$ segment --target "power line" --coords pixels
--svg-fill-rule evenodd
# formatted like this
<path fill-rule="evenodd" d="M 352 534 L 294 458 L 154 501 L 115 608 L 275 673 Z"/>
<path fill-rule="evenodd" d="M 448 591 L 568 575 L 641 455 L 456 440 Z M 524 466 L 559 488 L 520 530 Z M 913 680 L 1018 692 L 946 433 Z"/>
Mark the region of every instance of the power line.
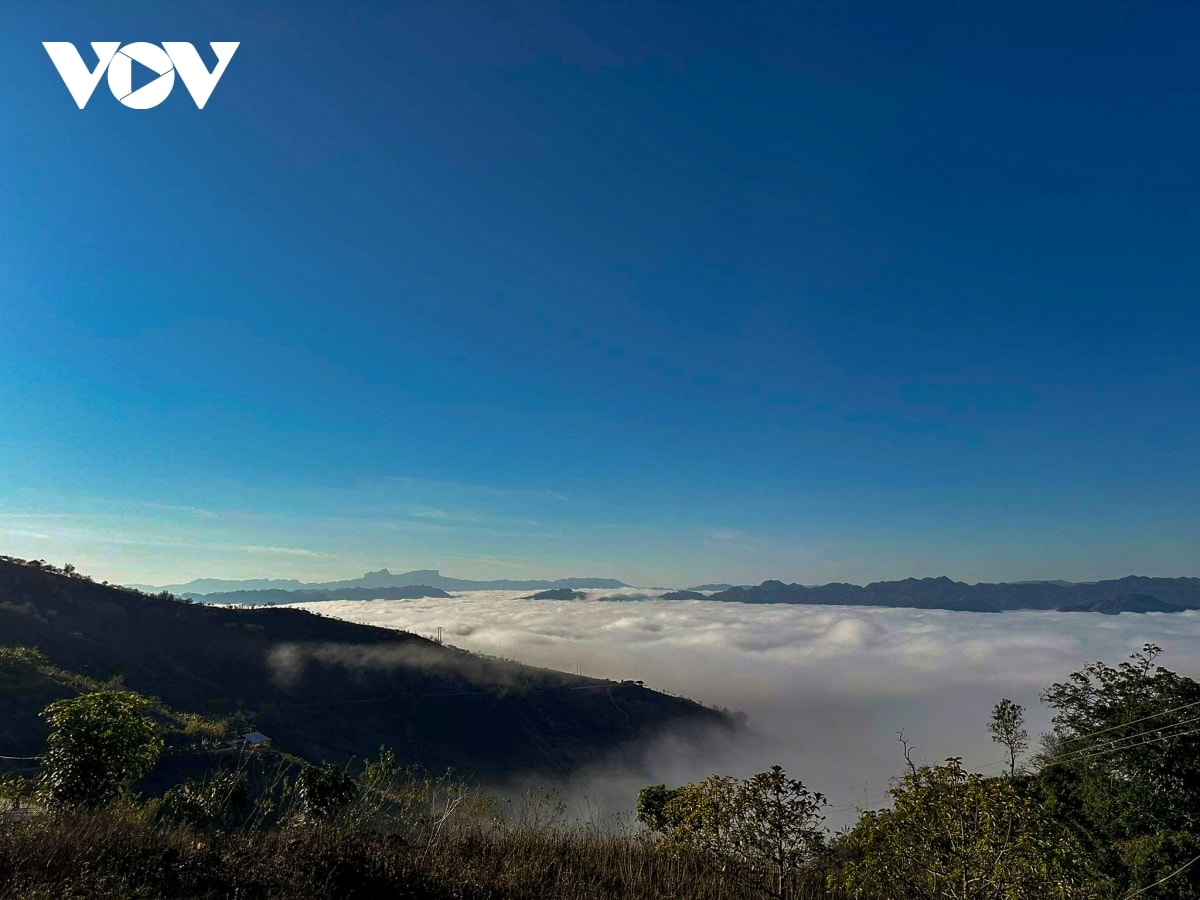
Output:
<path fill-rule="evenodd" d="M 1200 699 L 1186 704 L 1157 712 L 1129 722 L 1116 724 L 1103 729 L 1074 737 L 1065 739 L 1063 743 L 1070 743 L 1078 741 L 1111 731 L 1126 727 L 1186 709 L 1200 706 Z"/>
<path fill-rule="evenodd" d="M 1114 730 L 1147 721 L 1168 714 L 1200 705 L 1200 700 L 1155 713 L 1138 719 L 1075 736 L 1064 740 L 1063 744 L 1083 741 Z M 1112 739 L 1104 744 L 1113 746 L 1118 750 L 1123 748 L 1114 746 L 1119 743 L 1200 720 L 1200 715 L 1148 729 L 1131 735 L 1127 735 Z M 1072 751 L 1061 758 L 1046 764 L 1043 768 L 1079 758 L 1084 758 L 1093 754 L 1097 748 L 1091 747 Z M 990 762 L 977 767 L 982 771 L 1000 766 L 1007 766 L 1009 762 L 1008 758 Z"/>
<path fill-rule="evenodd" d="M 1200 722 L 1200 715 L 1197 715 L 1130 734 L 1113 738 L 1100 742 L 1100 747 L 1120 749 L 1123 742 L 1180 727 L 1191 723 Z M 1086 754 L 1092 749 L 1098 749 L 1093 747 L 1072 751 L 1067 755 Z"/>
<path fill-rule="evenodd" d="M 1091 759 L 1147 745 L 1177 738 L 1194 736 L 1200 733 L 1200 729 L 1194 729 L 1187 731 L 1160 735 L 1159 737 L 1143 741 L 1133 745 L 1108 747 L 1094 752 L 1064 759 L 1051 761 L 1045 767 L 1074 762 L 1085 762 Z M 1155 729 L 1144 734 L 1151 734 L 1160 729 Z"/>
<path fill-rule="evenodd" d="M 1191 866 L 1200 860 L 1200 856 L 1197 856 L 1186 863 L 1178 869 L 1154 883 L 1138 889 L 1126 895 L 1124 900 L 1131 900 L 1133 898 L 1145 893 L 1151 889 L 1160 885 L 1182 873 Z"/>
<path fill-rule="evenodd" d="M 1200 728 L 1164 733 L 1169 730 L 1200 721 L 1199 715 L 1103 741 L 1099 747 L 1081 748 L 1045 764 L 1043 769 L 1058 765 L 1086 762 L 1101 757 L 1173 739 L 1200 735 Z M 1178 706 L 1126 723 L 1075 736 L 1069 742 L 1077 742 L 1110 732 L 1116 729 L 1147 721 L 1169 713 L 1200 706 L 1200 701 Z M 864 797 L 862 803 L 857 802 L 828 810 L 832 814 L 852 811 L 868 806 L 872 799 L 883 800 L 887 797 L 887 792 L 872 798 L 869 794 Z M 1000 760 L 979 767 L 982 771 L 1000 765 L 1008 765 L 1009 760 Z M 1131 744 L 1127 741 L 1138 741 Z"/>

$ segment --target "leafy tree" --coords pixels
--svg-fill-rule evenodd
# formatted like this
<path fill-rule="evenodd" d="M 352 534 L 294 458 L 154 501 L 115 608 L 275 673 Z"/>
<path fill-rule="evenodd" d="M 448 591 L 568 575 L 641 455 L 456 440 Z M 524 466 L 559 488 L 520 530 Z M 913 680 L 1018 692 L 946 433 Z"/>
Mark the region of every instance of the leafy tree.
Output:
<path fill-rule="evenodd" d="M 652 831 L 665 833 L 675 824 L 668 819 L 665 811 L 667 803 L 680 794 L 683 788 L 667 788 L 664 783 L 643 788 L 639 793 L 636 810 L 638 819 Z"/>
<path fill-rule="evenodd" d="M 698 851 L 717 859 L 728 872 L 757 887 L 765 886 L 770 896 L 785 897 L 790 875 L 810 862 L 823 850 L 822 812 L 826 800 L 821 794 L 809 791 L 802 782 L 789 778 L 782 767 L 777 766 L 744 780 L 715 775 L 700 782 L 669 790 L 660 784 L 643 790 L 639 798 L 639 818 L 654 829 L 665 832 L 667 843 Z"/>
<path fill-rule="evenodd" d="M 848 858 L 836 878 L 853 898 L 903 897 L 907 900 L 1026 900 L 1032 898 L 1083 900 L 1099 896 L 1094 878 L 1081 866 L 1082 853 L 1071 837 L 1011 778 L 987 778 L 964 770 L 959 759 L 953 757 L 940 766 L 923 766 L 907 774 L 890 792 L 894 802 L 893 809 L 866 813 L 845 837 L 841 849 Z"/>
<path fill-rule="evenodd" d="M 812 861 L 824 847 L 824 836 L 821 827 L 824 817 L 821 811 L 826 805 L 824 796 L 808 790 L 800 781 L 788 778 L 782 767 L 775 765 L 769 771 L 757 774 L 739 786 L 732 838 L 734 851 L 753 869 L 763 869 L 775 887 L 774 896 L 784 897 L 785 881 L 790 872 Z"/>
<path fill-rule="evenodd" d="M 716 855 L 725 855 L 732 845 L 729 834 L 737 803 L 739 781 L 731 776 L 713 775 L 700 782 L 688 784 L 674 790 L 673 795 L 663 806 L 663 820 L 667 827 L 665 831 L 667 839 L 671 843 Z"/>
<path fill-rule="evenodd" d="M 994 742 L 1001 744 L 1006 748 L 1009 758 L 1009 776 L 1015 778 L 1017 767 L 1017 760 L 1029 748 L 1029 735 L 1024 723 L 1024 707 L 1004 697 L 993 709 L 988 728 Z"/>
<path fill-rule="evenodd" d="M 68 806 L 99 807 L 113 800 L 122 789 L 147 773 L 158 759 L 163 743 L 158 726 L 145 712 L 146 701 L 135 693 L 118 690 L 102 690 L 58 701 L 47 706 L 41 714 L 51 726 L 43 762 L 42 785 L 49 800 L 54 804 Z"/>
<path fill-rule="evenodd" d="M 1200 854 L 1200 698 L 1200 683 L 1157 665 L 1161 649 L 1149 643 L 1115 668 L 1096 661 L 1049 688 L 1042 697 L 1055 710 L 1053 731 L 1045 738 L 1038 779 L 1049 805 L 1062 820 L 1071 822 L 1093 842 L 1104 869 L 1127 888 L 1150 884 L 1169 875 Z M 1200 866 L 1191 866 L 1142 896 L 1157 898 L 1200 898 Z"/>

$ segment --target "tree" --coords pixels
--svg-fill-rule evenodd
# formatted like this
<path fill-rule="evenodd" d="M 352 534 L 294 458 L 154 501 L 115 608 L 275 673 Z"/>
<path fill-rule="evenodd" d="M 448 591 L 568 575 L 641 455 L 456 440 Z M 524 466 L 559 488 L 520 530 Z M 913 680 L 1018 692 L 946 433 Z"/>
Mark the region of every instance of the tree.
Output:
<path fill-rule="evenodd" d="M 664 832 L 667 845 L 685 847 L 711 857 L 729 873 L 775 897 L 785 897 L 791 874 L 812 861 L 824 847 L 822 826 L 825 797 L 809 790 L 800 781 L 788 777 L 783 767 L 775 766 L 744 780 L 716 774 L 700 782 L 671 790 L 660 784 L 644 789 L 639 797 L 639 818 L 652 828 Z"/>
<path fill-rule="evenodd" d="M 667 827 L 663 830 L 669 843 L 717 856 L 724 856 L 730 848 L 729 832 L 734 814 L 739 782 L 730 776 L 712 775 L 700 782 L 688 784 L 674 790 L 673 795 L 663 806 L 662 818 Z"/>
<path fill-rule="evenodd" d="M 1009 755 L 1009 776 L 1015 778 L 1017 767 L 1017 759 L 1029 748 L 1029 734 L 1024 725 L 1024 707 L 1004 697 L 993 709 L 988 728 L 994 742 L 1004 745 Z"/>
<path fill-rule="evenodd" d="M 50 726 L 41 779 L 47 798 L 56 805 L 95 808 L 111 802 L 121 790 L 147 773 L 158 759 L 164 742 L 155 723 L 145 712 L 146 701 L 135 693 L 118 690 L 102 690 L 55 702 L 46 707 L 41 714 Z"/>
<path fill-rule="evenodd" d="M 1096 853 L 1106 871 L 1127 889 L 1152 883 L 1174 872 L 1200 852 L 1200 683 L 1159 666 L 1160 647 L 1148 643 L 1116 667 L 1094 662 L 1047 689 L 1042 698 L 1054 709 L 1053 729 L 1043 742 L 1038 780 L 1050 806 L 1061 820 L 1076 822 L 1081 834 L 1094 843 Z M 1156 898 L 1200 898 L 1200 866 L 1190 866 L 1146 896 Z"/>
<path fill-rule="evenodd" d="M 1070 835 L 1010 778 L 988 778 L 965 771 L 957 757 L 938 767 L 923 766 L 905 776 L 891 791 L 893 809 L 866 813 L 844 839 L 842 850 L 848 858 L 837 878 L 852 898 L 903 897 L 907 900 L 1024 900 L 1030 898 L 1081 900 L 1098 896 L 1095 879 L 1079 862 L 1084 857 Z"/>
<path fill-rule="evenodd" d="M 652 831 L 665 833 L 675 824 L 669 820 L 665 811 L 666 805 L 681 792 L 683 788 L 667 788 L 664 783 L 643 788 L 639 793 L 636 810 L 638 819 Z"/>
<path fill-rule="evenodd" d="M 800 781 L 788 778 L 782 767 L 775 765 L 769 771 L 757 774 L 740 785 L 732 835 L 734 852 L 753 869 L 764 869 L 775 886 L 774 897 L 784 897 L 785 881 L 789 873 L 812 861 L 823 847 L 822 810 L 826 804 L 824 796 L 808 790 Z"/>

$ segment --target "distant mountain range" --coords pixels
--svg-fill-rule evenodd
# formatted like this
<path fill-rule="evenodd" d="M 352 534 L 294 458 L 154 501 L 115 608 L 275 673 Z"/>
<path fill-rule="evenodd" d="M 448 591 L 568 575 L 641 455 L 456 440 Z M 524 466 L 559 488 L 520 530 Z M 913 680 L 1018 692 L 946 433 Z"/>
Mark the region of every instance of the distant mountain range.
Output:
<path fill-rule="evenodd" d="M 845 583 L 806 585 L 769 580 L 755 586 L 706 584 L 661 595 L 665 600 L 711 600 L 748 603 L 869 606 L 989 612 L 1021 609 L 1115 613 L 1123 612 L 1172 612 L 1200 608 L 1200 578 L 1165 578 L 1141 576 L 1082 583 L 1054 580 L 967 584 L 944 576 L 875 582 L 864 586 Z M 162 586 L 129 585 L 150 592 L 166 591 L 190 599 L 219 604 L 270 605 L 328 600 L 411 599 L 425 597 L 449 597 L 448 591 L 508 590 L 538 592 L 531 599 L 584 599 L 581 590 L 611 590 L 631 587 L 618 579 L 588 577 L 551 580 L 471 580 L 442 575 L 439 570 L 417 570 L 395 574 L 384 568 L 344 582 L 305 583 L 292 579 L 256 579 L 244 580 L 198 579 L 187 583 Z M 624 594 L 598 598 L 615 602 L 652 599 L 649 594 Z"/>
<path fill-rule="evenodd" d="M 251 606 L 315 602 L 331 600 L 404 600 L 428 598 L 449 598 L 453 596 L 442 589 L 424 585 L 380 588 L 357 588 L 310 590 L 295 590 L 273 589 L 229 591 L 200 595 L 183 595 L 188 599 L 194 599 L 205 603 L 222 605 L 229 604 Z"/>
<path fill-rule="evenodd" d="M 384 568 L 351 580 L 317 583 L 307 583 L 292 579 L 259 579 L 237 580 L 202 578 L 185 583 L 156 586 L 137 584 L 126 585 L 131 588 L 151 592 L 167 591 L 175 595 L 196 599 L 213 594 L 240 591 L 278 590 L 289 591 L 336 591 L 424 586 L 449 591 L 502 590 L 522 590 L 535 591 L 560 588 L 575 589 L 615 589 L 629 587 L 618 579 L 586 577 L 581 578 L 514 580 L 504 579 L 479 581 L 443 576 L 439 570 L 417 570 L 401 573 L 393 573 Z"/>
<path fill-rule="evenodd" d="M 863 586 L 841 583 L 807 586 L 770 580 L 754 587 L 736 587 L 710 595 L 707 600 L 748 603 L 868 606 L 991 612 L 1018 610 L 1091 611 L 1113 614 L 1121 612 L 1176 612 L 1189 609 L 1200 609 L 1200 577 L 1167 578 L 1131 576 L 1119 579 L 1077 584 L 1059 581 L 966 584 L 944 577 L 877 582 Z"/>

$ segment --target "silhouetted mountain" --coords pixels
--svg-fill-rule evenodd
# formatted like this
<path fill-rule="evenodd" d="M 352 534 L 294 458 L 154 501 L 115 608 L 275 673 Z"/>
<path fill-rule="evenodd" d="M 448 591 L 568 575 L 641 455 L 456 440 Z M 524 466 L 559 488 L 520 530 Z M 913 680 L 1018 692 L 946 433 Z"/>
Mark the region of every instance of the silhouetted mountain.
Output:
<path fill-rule="evenodd" d="M 734 602 L 899 607 L 989 612 L 1021 609 L 1042 610 L 1082 610 L 1109 605 L 1118 597 L 1145 595 L 1163 604 L 1162 612 L 1200 608 L 1200 578 L 1161 578 L 1130 576 L 1121 579 L 1077 584 L 1045 582 L 967 584 L 944 577 L 874 582 L 864 587 L 851 584 L 837 583 L 811 587 L 771 580 L 754 587 L 734 588 L 712 595 L 706 599 Z M 1137 611 L 1138 602 L 1132 602 L 1127 611 Z"/>
<path fill-rule="evenodd" d="M 572 590 L 568 588 L 558 588 L 543 591 L 519 599 L 540 600 L 571 600 L 584 599 L 586 595 L 581 592 Z"/>
<path fill-rule="evenodd" d="M 254 579 L 238 580 L 207 578 L 201 578 L 182 584 L 159 586 L 140 584 L 130 584 L 125 586 L 138 590 L 154 593 L 165 590 L 180 596 L 185 593 L 202 594 L 240 590 L 256 590 L 279 589 L 289 590 L 300 589 L 305 586 L 301 581 L 294 579 Z"/>
<path fill-rule="evenodd" d="M 1143 594 L 1130 594 L 1117 595 L 1109 599 L 1077 602 L 1060 608 L 1063 612 L 1095 612 L 1114 615 L 1124 612 L 1142 613 L 1153 612 L 1180 612 L 1180 607 L 1165 603 L 1156 597 Z"/>
<path fill-rule="evenodd" d="M 731 728 L 729 717 L 684 699 L 666 696 L 633 683 L 587 678 L 479 656 L 408 633 L 356 624 L 287 608 L 227 608 L 186 602 L 91 582 L 0 558 L 0 643 L 38 646 L 58 666 L 102 680 L 121 675 L 128 688 L 160 698 L 175 709 L 221 715 L 244 711 L 282 748 L 313 760 L 344 761 L 376 754 L 380 746 L 391 746 L 402 760 L 437 769 L 452 766 L 486 776 L 510 775 L 524 770 L 573 770 L 672 729 Z M 24 748 L 30 734 L 41 734 L 40 721 L 3 721 L 5 739 Z"/>
<path fill-rule="evenodd" d="M 713 584 L 705 584 L 694 586 L 687 590 L 698 591 L 715 592 L 728 590 L 736 586 L 728 583 L 717 583 Z"/>
<path fill-rule="evenodd" d="M 668 600 L 695 600 L 706 599 L 706 595 L 695 590 L 678 590 L 661 595 L 661 599 Z"/>
<path fill-rule="evenodd" d="M 151 593 L 165 590 L 177 595 L 197 599 L 211 593 L 267 589 L 337 591 L 359 588 L 379 588 L 415 586 L 429 586 L 451 591 L 496 590 L 540 590 L 556 588 L 589 589 L 615 589 L 629 586 L 619 580 L 606 578 L 568 578 L 552 580 L 477 580 L 461 579 L 442 575 L 439 570 L 417 570 L 397 574 L 385 569 L 369 572 L 360 578 L 334 582 L 306 583 L 290 579 L 279 580 L 257 579 L 243 581 L 215 579 L 198 579 L 187 583 L 159 586 L 131 586 Z"/>
<path fill-rule="evenodd" d="M 197 596 L 185 595 L 189 598 L 212 604 L 261 605 L 273 605 L 336 600 L 403 600 L 427 598 L 450 598 L 452 595 L 439 588 L 422 585 L 400 587 L 354 588 L 319 590 L 255 590 L 223 592 Z"/>

